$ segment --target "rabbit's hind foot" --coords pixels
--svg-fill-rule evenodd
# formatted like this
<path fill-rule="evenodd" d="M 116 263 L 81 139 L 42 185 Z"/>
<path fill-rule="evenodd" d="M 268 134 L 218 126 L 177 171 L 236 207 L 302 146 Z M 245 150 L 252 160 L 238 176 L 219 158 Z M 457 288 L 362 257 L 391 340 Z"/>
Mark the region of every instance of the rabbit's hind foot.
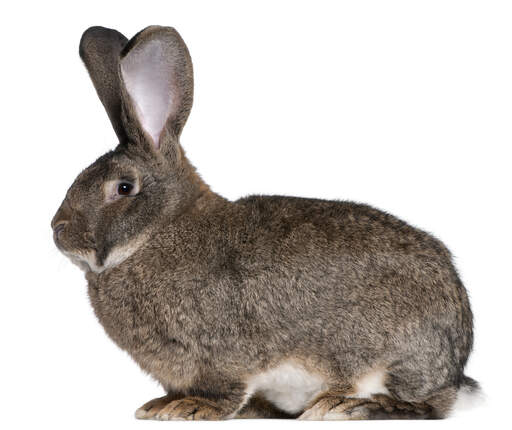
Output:
<path fill-rule="evenodd" d="M 425 419 L 432 418 L 432 408 L 425 404 L 416 404 L 398 401 L 386 395 L 379 394 L 366 398 L 355 398 L 340 396 L 339 393 L 327 393 L 319 398 L 310 408 L 303 412 L 299 419 L 304 420 L 367 420 L 376 419 L 380 420 L 385 419 Z"/>

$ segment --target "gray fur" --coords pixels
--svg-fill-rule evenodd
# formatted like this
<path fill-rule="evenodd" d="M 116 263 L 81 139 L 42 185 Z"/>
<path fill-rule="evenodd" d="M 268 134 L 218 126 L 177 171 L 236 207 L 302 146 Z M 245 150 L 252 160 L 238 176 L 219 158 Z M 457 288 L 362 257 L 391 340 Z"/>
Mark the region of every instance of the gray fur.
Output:
<path fill-rule="evenodd" d="M 434 237 L 370 206 L 349 202 L 270 196 L 252 196 L 232 202 L 212 192 L 192 168 L 179 144 L 179 137 L 192 105 L 192 65 L 186 47 L 174 29 L 150 26 L 124 45 L 121 59 L 154 38 L 167 44 L 169 74 L 175 74 L 179 100 L 156 149 L 140 125 L 117 68 L 110 67 L 119 63 L 120 39 L 109 30 L 84 33 L 94 40 L 81 44 L 81 52 L 100 97 L 109 112 L 110 100 L 119 100 L 122 107 L 120 145 L 79 174 L 51 224 L 65 227 L 55 235 L 56 245 L 85 267 L 91 304 L 108 335 L 167 390 L 168 395 L 144 407 L 149 419 L 167 404 L 170 418 L 217 419 L 233 417 L 244 405 L 248 377 L 290 359 L 328 379 L 328 389 L 309 406 L 324 404 L 353 418 L 440 418 L 450 411 L 460 386 L 475 384 L 462 373 L 473 343 L 472 318 L 468 297 L 445 246 Z M 377 366 L 386 369 L 389 395 L 356 401 L 349 396 L 357 379 Z M 140 183 L 140 194 L 106 203 L 103 189 L 105 181 L 126 178 Z M 115 248 L 138 242 L 138 249 L 121 263 L 97 273 L 78 255 L 93 254 L 96 267 L 102 267 Z M 248 416 L 287 416 L 282 411 L 268 412 L 274 406 L 257 397 L 241 410 Z M 106 79 L 116 85 L 105 85 L 97 79 Z M 110 43 L 112 50 L 99 50 Z"/>
<path fill-rule="evenodd" d="M 119 139 L 123 140 L 125 136 L 124 128 L 121 117 L 120 81 L 118 77 L 117 70 L 119 66 L 119 56 L 121 51 L 128 41 L 122 34 L 114 30 L 96 26 L 90 28 L 83 34 L 80 42 L 79 51 L 81 57 L 89 73 L 100 99 L 106 110 L 115 131 Z"/>

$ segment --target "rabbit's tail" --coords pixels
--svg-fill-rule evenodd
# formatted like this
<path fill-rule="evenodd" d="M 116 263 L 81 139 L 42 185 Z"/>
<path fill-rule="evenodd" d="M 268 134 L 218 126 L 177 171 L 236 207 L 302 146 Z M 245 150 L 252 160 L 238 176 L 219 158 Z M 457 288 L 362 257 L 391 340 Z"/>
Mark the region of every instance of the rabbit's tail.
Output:
<path fill-rule="evenodd" d="M 462 382 L 457 393 L 457 398 L 453 409 L 456 411 L 469 409 L 474 407 L 481 403 L 485 399 L 479 383 L 475 380 L 469 377 L 464 375 L 462 379 Z"/>

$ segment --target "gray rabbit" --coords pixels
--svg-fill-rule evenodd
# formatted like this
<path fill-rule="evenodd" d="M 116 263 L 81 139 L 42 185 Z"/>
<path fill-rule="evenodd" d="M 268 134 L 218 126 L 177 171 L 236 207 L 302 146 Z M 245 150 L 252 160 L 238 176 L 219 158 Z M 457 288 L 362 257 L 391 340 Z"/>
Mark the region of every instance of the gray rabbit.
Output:
<path fill-rule="evenodd" d="M 225 419 L 243 417 L 282 417 L 316 420 L 407 418 L 443 418 L 450 412 L 460 393 L 477 392 L 478 384 L 463 373 L 473 343 L 472 316 L 467 294 L 445 246 L 432 236 L 370 206 L 348 202 L 272 196 L 251 196 L 232 202 L 211 191 L 187 159 L 178 139 L 190 112 L 193 96 L 192 62 L 180 34 L 170 27 L 150 26 L 129 41 L 118 31 L 92 26 L 81 37 L 80 54 L 119 139 L 118 147 L 102 156 L 76 178 L 52 222 L 57 247 L 85 271 L 92 307 L 108 335 L 165 388 L 166 396 L 148 402 L 136 411 L 136 418 L 168 420 L 181 419 Z"/>

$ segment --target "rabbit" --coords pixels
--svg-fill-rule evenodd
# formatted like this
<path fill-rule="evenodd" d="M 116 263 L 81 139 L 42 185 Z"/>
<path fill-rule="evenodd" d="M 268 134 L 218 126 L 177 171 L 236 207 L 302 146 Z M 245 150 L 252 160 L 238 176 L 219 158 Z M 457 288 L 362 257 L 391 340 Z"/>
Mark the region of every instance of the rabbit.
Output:
<path fill-rule="evenodd" d="M 308 420 L 403 419 L 438 419 L 448 416 L 461 394 L 477 394 L 480 385 L 463 373 L 473 342 L 473 318 L 467 294 L 446 247 L 437 238 L 367 204 L 306 198 L 256 195 L 230 201 L 212 191 L 193 168 L 179 142 L 193 99 L 193 70 L 188 48 L 173 27 L 149 26 L 128 41 L 119 31 L 91 26 L 81 37 L 79 52 L 119 140 L 117 147 L 104 155 L 78 175 L 52 221 L 53 237 L 57 247 L 85 272 L 91 305 L 108 336 L 164 387 L 165 395 L 141 406 L 135 414 L 138 419 L 179 420 L 215 420 L 235 418 L 275 417 Z"/>

